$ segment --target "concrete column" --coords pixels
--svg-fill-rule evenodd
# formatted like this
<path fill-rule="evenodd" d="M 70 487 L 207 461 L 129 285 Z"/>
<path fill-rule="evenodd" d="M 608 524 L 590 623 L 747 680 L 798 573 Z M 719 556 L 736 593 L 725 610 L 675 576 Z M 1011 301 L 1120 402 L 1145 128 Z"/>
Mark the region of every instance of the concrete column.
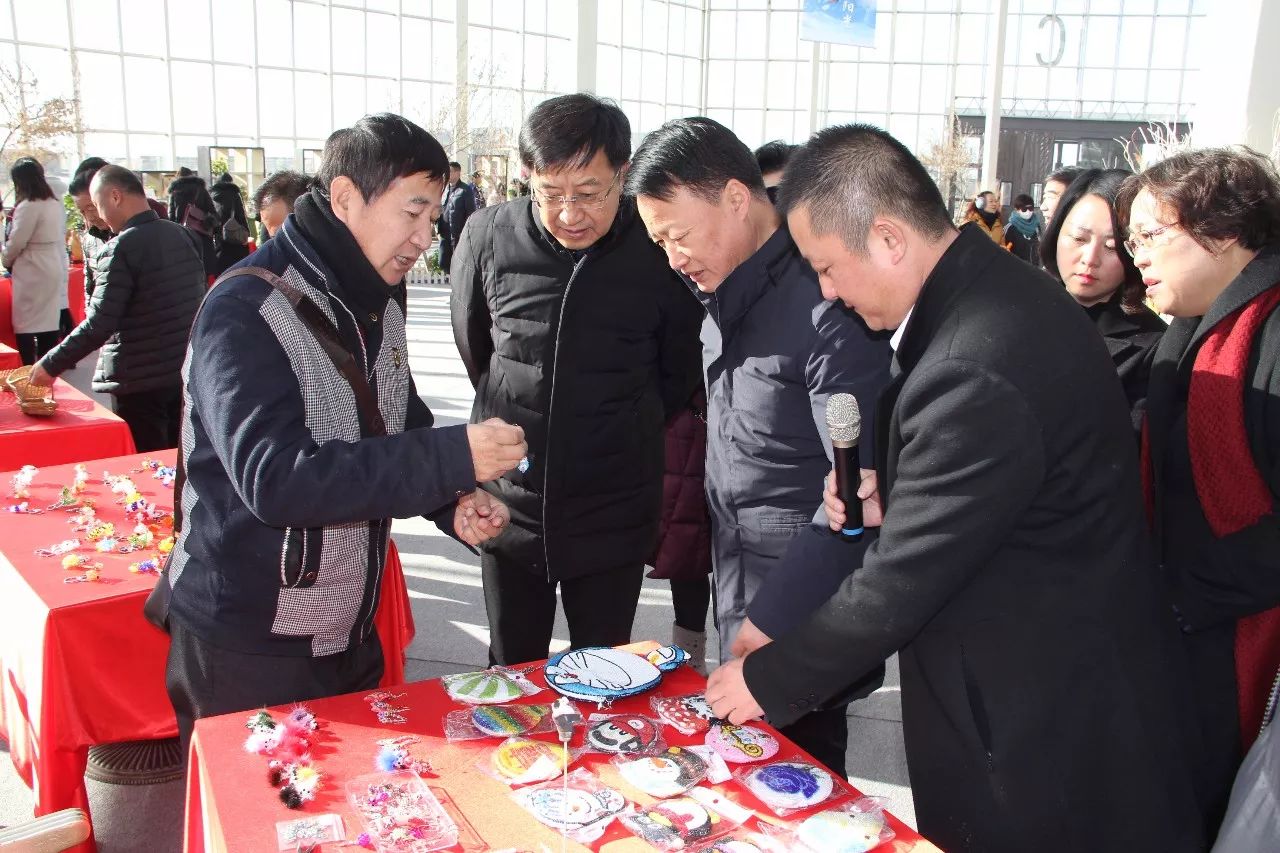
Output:
<path fill-rule="evenodd" d="M 1000 190 L 997 168 L 1000 136 L 1002 85 L 1009 1 L 999 0 L 996 11 L 996 32 L 995 45 L 986 97 L 986 120 L 984 134 L 982 165 L 978 191 L 989 190 L 997 194 L 997 203 Z"/>
<path fill-rule="evenodd" d="M 1195 52 L 1202 57 L 1200 69 L 1190 89 L 1194 98 L 1192 142 L 1198 147 L 1245 144 L 1265 154 L 1271 152 L 1276 144 L 1275 132 L 1277 112 L 1280 108 L 1280 50 L 1275 49 L 1280 40 L 1280 4 L 1271 0 L 1233 0 L 1209 4 L 1203 24 L 1192 28 L 1189 38 L 1200 40 Z"/>
<path fill-rule="evenodd" d="M 598 10 L 596 0 L 578 0 L 577 52 L 577 92 L 595 92 L 597 81 L 597 58 Z"/>

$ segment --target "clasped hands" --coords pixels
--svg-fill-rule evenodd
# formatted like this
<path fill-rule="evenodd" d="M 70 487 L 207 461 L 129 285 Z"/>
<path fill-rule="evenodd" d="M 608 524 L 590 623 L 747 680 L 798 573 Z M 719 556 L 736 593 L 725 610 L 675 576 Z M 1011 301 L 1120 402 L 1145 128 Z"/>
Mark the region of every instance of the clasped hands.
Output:
<path fill-rule="evenodd" d="M 523 429 L 495 417 L 481 423 L 467 425 L 467 435 L 477 483 L 489 482 L 516 468 L 528 452 Z M 454 531 L 461 540 L 471 546 L 476 546 L 499 535 L 510 522 L 510 511 L 504 503 L 481 489 L 459 498 L 454 514 Z"/>
<path fill-rule="evenodd" d="M 742 624 L 730 648 L 733 659 L 717 668 L 709 678 L 705 697 L 718 718 L 737 724 L 764 717 L 764 712 L 746 684 L 743 669 L 745 657 L 773 640 L 747 618 Z M 866 527 L 880 526 L 883 516 L 875 471 L 863 469 L 857 495 L 862 502 L 863 522 Z M 835 532 L 842 530 L 846 519 L 846 508 L 836 491 L 834 473 L 827 477 L 824 492 L 824 506 L 830 527 Z"/>

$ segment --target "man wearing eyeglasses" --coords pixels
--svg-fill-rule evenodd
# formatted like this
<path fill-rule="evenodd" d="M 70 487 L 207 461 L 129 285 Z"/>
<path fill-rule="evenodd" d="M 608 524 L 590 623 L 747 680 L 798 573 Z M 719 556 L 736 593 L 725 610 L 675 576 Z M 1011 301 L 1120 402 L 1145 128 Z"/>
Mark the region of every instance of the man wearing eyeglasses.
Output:
<path fill-rule="evenodd" d="M 617 105 L 585 93 L 548 99 L 532 110 L 519 135 L 519 153 L 530 174 L 531 195 L 475 212 L 463 230 L 451 264 L 452 316 L 455 340 L 476 393 L 472 420 L 477 422 L 496 417 L 523 427 L 529 447 L 528 464 L 485 486 L 511 507 L 511 528 L 483 551 L 482 570 L 489 626 L 491 663 L 514 664 L 548 657 L 559 587 L 573 648 L 628 643 L 647 559 L 657 536 L 662 491 L 665 421 L 684 407 L 700 382 L 700 304 L 667 266 L 663 255 L 649 240 L 632 200 L 622 198 L 622 183 L 631 151 L 629 122 Z"/>

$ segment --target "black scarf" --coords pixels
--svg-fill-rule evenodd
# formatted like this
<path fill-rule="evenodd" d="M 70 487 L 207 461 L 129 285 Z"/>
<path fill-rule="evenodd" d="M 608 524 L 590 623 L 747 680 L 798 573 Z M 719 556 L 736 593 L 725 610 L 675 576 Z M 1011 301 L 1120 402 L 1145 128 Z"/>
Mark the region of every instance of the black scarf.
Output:
<path fill-rule="evenodd" d="M 987 228 L 990 229 L 994 226 L 995 222 L 998 217 L 998 211 L 977 210 L 975 207 L 975 211 L 982 220 Z"/>
<path fill-rule="evenodd" d="M 404 311 L 404 283 L 388 285 L 368 260 L 348 228 L 334 214 L 327 193 L 316 188 L 296 199 L 293 215 L 304 236 L 339 281 L 327 283 L 332 291 L 349 306 L 365 334 L 376 329 L 379 340 L 381 323 L 388 301 L 394 298 Z M 376 352 L 377 348 L 371 345 L 370 350 Z"/>

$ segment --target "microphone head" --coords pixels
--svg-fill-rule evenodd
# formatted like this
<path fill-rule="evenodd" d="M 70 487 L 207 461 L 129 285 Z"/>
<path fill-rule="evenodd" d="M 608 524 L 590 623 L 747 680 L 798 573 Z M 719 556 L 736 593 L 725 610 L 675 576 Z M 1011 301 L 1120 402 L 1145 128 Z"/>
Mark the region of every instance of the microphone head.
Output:
<path fill-rule="evenodd" d="M 861 419 L 860 412 L 856 398 L 850 393 L 836 393 L 829 397 L 826 407 L 826 421 L 829 428 L 830 437 L 833 442 L 856 442 L 860 436 Z"/>

